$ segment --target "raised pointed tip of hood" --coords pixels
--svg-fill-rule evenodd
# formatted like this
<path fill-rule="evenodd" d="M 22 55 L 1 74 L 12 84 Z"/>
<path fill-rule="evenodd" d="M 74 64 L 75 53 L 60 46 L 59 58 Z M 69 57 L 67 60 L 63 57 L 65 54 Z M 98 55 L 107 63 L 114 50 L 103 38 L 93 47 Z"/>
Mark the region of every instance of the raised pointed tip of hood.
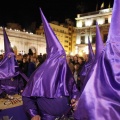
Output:
<path fill-rule="evenodd" d="M 94 56 L 94 51 L 93 53 L 92 45 L 91 45 L 89 37 L 88 38 L 88 45 L 89 53 L 88 60 L 93 60 Z"/>
<path fill-rule="evenodd" d="M 120 0 L 114 0 L 114 2 L 112 14 L 111 22 L 108 36 L 108 40 L 112 40 L 113 42 L 114 39 L 112 38 L 117 38 L 115 40 L 118 41 L 116 40 L 120 40 Z"/>
<path fill-rule="evenodd" d="M 8 52 L 13 52 L 12 47 L 11 49 L 11 45 L 6 32 L 5 28 L 3 26 L 3 30 L 4 42 L 4 48 L 5 54 L 10 53 Z"/>
<path fill-rule="evenodd" d="M 63 51 L 65 53 L 64 49 L 63 48 L 55 34 L 48 22 L 45 17 L 40 7 L 40 11 L 43 25 L 44 29 L 45 37 L 46 37 L 47 49 L 47 56 L 50 56 L 54 54 L 58 51 Z"/>
<path fill-rule="evenodd" d="M 97 22 L 96 25 L 96 47 L 95 58 L 97 59 L 100 55 L 104 47 L 103 41 L 101 37 L 100 30 Z"/>

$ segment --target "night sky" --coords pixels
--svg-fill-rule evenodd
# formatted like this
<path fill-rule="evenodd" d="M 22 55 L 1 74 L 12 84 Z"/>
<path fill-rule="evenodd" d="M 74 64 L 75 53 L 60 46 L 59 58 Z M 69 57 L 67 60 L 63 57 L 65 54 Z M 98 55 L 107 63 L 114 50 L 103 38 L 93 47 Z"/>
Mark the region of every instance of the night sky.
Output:
<path fill-rule="evenodd" d="M 111 1 L 111 5 L 113 0 L 17 0 L 1 0 L 0 3 L 0 26 L 6 26 L 6 23 L 11 22 L 18 23 L 24 28 L 26 28 L 32 24 L 35 24 L 37 28 L 41 23 L 41 19 L 39 10 L 40 6 L 42 10 L 48 21 L 56 20 L 60 22 L 61 23 L 65 21 L 65 18 L 69 18 L 75 21 L 75 16 L 76 18 L 77 14 L 82 13 L 93 11 L 97 10 L 96 9 L 96 4 L 99 3 L 99 5 L 104 1 L 106 6 L 104 7 L 107 7 L 109 2 Z M 98 10 L 99 8 L 98 6 Z"/>

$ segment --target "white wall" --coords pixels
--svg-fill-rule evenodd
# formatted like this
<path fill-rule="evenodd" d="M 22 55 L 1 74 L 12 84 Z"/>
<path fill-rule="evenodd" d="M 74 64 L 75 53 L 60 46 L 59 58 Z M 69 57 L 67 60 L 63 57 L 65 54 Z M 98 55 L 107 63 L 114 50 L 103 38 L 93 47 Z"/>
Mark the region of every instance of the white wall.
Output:
<path fill-rule="evenodd" d="M 42 53 L 42 54 L 46 53 L 46 42 L 44 37 L 39 35 L 27 33 L 25 32 L 17 31 L 6 29 L 6 32 L 11 43 L 12 48 L 14 46 L 18 47 L 17 48 L 17 54 L 21 51 L 25 51 L 25 53 L 28 53 L 29 48 L 34 47 L 36 49 L 37 53 L 37 54 Z M 4 46 L 3 35 L 3 31 L 1 27 L 0 29 L 0 51 L 3 50 L 4 50 Z"/>

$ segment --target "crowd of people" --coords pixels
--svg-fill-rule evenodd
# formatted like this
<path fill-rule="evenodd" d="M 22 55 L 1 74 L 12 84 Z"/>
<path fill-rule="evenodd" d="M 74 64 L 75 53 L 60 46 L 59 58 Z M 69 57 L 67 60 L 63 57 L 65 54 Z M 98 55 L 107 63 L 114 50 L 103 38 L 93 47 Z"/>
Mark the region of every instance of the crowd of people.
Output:
<path fill-rule="evenodd" d="M 37 56 L 31 55 L 30 54 L 26 55 L 22 55 L 20 54 L 15 57 L 20 68 L 19 73 L 23 72 L 28 78 L 28 81 L 26 81 L 24 88 L 21 95 L 22 95 L 23 105 L 25 112 L 29 119 L 34 120 L 62 120 L 68 118 L 67 120 L 111 120 L 116 119 L 114 120 L 119 120 L 120 118 L 120 69 L 119 71 L 120 61 L 119 49 L 120 43 L 119 44 L 120 36 L 120 25 L 119 23 L 120 19 L 120 15 L 118 11 L 120 11 L 120 0 L 115 0 L 114 5 L 112 18 L 107 41 L 105 46 L 103 45 L 98 24 L 96 24 L 96 49 L 95 56 L 90 59 L 90 49 L 89 51 L 89 55 L 86 55 L 85 58 L 81 57 L 78 55 L 72 56 L 66 55 L 64 50 L 62 46 L 57 38 L 54 33 L 46 19 L 41 9 L 40 10 L 42 20 L 45 33 L 46 41 L 47 45 L 46 52 L 47 54 L 43 55 L 41 54 Z M 12 66 L 15 75 L 10 76 L 10 74 L 4 75 L 1 73 L 5 80 L 1 79 L 1 82 L 6 80 L 4 87 L 4 89 L 7 85 L 8 75 L 11 82 L 16 77 L 16 73 L 18 72 L 15 68 L 16 64 L 14 56 L 10 56 L 12 50 L 6 48 L 6 55 L 7 63 L 11 60 Z M 81 80 L 81 72 L 85 70 L 82 68 L 87 68 L 84 81 Z M 9 64 L 3 64 L 5 69 L 10 69 Z M 0 62 L 5 56 L 0 55 Z M 9 42 L 5 41 L 6 47 Z M 74 111 L 73 114 L 70 112 Z M 13 72 L 11 69 L 11 74 Z"/>
<path fill-rule="evenodd" d="M 16 55 L 16 59 L 19 66 L 19 67 L 24 74 L 29 78 L 34 71 L 44 62 L 47 56 L 47 54 L 44 54 L 40 53 L 39 55 L 35 55 L 23 54 L 25 55 L 20 54 Z M 71 55 L 66 55 L 66 58 L 68 65 L 69 66 L 71 71 L 73 75 L 77 86 L 79 90 L 80 90 L 82 83 L 81 83 L 79 74 L 83 66 L 87 60 L 87 57 L 83 57 L 78 55 L 79 54 L 77 54 L 73 56 Z M 4 54 L 0 54 L 0 60 L 1 62 L 4 56 Z M 25 86 L 27 82 L 24 79 L 24 86 Z"/>

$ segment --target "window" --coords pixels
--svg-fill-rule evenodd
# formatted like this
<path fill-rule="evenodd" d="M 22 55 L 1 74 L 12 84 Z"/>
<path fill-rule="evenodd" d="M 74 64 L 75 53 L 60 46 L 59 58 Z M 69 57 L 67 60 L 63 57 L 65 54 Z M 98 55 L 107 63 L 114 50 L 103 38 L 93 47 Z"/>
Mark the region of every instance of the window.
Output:
<path fill-rule="evenodd" d="M 85 27 L 85 22 L 82 22 L 82 27 Z"/>
<path fill-rule="evenodd" d="M 68 40 L 65 40 L 66 43 L 68 43 Z"/>
<path fill-rule="evenodd" d="M 96 25 L 96 20 L 93 20 L 93 25 Z"/>
<path fill-rule="evenodd" d="M 69 38 L 69 36 L 65 36 L 65 38 Z"/>
<path fill-rule="evenodd" d="M 85 36 L 81 36 L 81 44 L 85 44 Z"/>
<path fill-rule="evenodd" d="M 108 19 L 105 19 L 105 24 L 108 24 Z"/>
<path fill-rule="evenodd" d="M 96 35 L 92 35 L 92 43 L 95 43 L 96 39 Z"/>

